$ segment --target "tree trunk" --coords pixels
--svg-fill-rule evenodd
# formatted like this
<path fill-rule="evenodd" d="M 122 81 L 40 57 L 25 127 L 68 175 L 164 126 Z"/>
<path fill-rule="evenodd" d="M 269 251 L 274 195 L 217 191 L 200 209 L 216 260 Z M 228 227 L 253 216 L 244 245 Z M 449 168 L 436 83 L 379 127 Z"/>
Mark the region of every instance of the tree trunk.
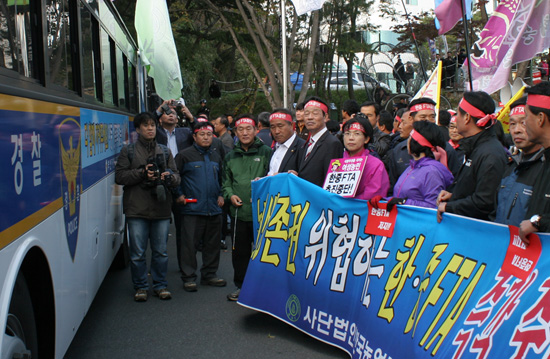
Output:
<path fill-rule="evenodd" d="M 270 95 L 264 82 L 256 67 L 252 63 L 246 54 L 239 41 L 232 27 L 217 6 L 216 6 L 209 0 L 204 0 L 205 3 L 218 15 L 229 32 L 234 42 L 237 49 L 249 67 L 252 71 L 256 79 L 260 85 L 265 94 L 268 101 L 272 108 L 278 107 L 272 96 Z M 279 105 L 280 103 L 280 95 L 279 98 Z"/>
<path fill-rule="evenodd" d="M 312 72 L 315 54 L 319 40 L 320 11 L 316 9 L 313 13 L 312 36 L 310 46 L 308 53 L 305 72 L 304 70 L 303 84 L 309 82 L 310 73 Z M 303 86 L 299 97 L 298 102 L 303 102 L 305 99 L 307 94 L 307 90 L 305 86 Z"/>

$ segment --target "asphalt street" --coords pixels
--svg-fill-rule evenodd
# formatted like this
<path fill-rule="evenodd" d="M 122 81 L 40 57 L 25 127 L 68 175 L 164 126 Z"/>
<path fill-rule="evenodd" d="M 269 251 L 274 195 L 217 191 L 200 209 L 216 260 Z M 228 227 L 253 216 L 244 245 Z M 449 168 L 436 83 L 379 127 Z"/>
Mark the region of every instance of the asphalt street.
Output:
<path fill-rule="evenodd" d="M 167 302 L 151 296 L 147 302 L 141 303 L 134 302 L 129 268 L 109 271 L 92 305 L 65 356 L 69 359 L 135 358 L 236 358 L 243 359 L 254 358 L 350 358 L 347 354 L 339 349 L 319 341 L 267 314 L 248 309 L 226 299 L 226 295 L 235 289 L 232 282 L 231 250 L 222 251 L 218 276 L 228 280 L 228 287 L 216 288 L 199 284 L 199 291 L 190 293 L 184 291 L 177 267 L 174 235 L 170 235 L 169 244 L 169 265 L 168 282 L 173 298 Z"/>

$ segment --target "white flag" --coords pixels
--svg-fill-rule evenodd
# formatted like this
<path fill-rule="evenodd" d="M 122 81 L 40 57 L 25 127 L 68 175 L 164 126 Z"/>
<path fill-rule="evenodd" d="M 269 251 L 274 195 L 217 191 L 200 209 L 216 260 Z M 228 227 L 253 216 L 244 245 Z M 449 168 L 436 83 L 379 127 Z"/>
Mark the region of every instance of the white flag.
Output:
<path fill-rule="evenodd" d="M 156 92 L 164 100 L 175 99 L 181 97 L 182 80 L 179 62 L 172 31 L 167 5 L 165 0 L 138 0 L 136 5 L 135 18 L 135 27 L 137 32 L 139 49 L 141 58 L 144 64 L 149 66 L 148 73 L 154 80 Z"/>
<path fill-rule="evenodd" d="M 291 0 L 295 7 L 298 16 L 302 15 L 309 12 L 321 9 L 323 5 L 326 0 Z"/>

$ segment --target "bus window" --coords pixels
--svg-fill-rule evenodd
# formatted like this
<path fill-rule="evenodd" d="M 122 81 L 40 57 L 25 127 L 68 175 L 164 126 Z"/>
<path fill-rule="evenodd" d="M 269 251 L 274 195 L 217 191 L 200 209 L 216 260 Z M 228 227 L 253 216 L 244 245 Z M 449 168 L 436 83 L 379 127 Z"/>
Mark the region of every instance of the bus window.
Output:
<path fill-rule="evenodd" d="M 81 26 L 82 40 L 81 53 L 83 88 L 82 91 L 83 95 L 94 97 L 101 102 L 103 93 L 102 89 L 101 72 L 101 66 L 99 32 L 99 24 L 85 5 L 81 3 L 80 12 L 81 10 Z"/>
<path fill-rule="evenodd" d="M 35 69 L 36 64 L 33 58 L 33 41 L 36 41 L 36 36 L 32 37 L 31 24 L 31 5 L 27 2 L 0 0 L 0 66 L 15 71 L 24 76 L 34 78 L 38 76 Z"/>
<path fill-rule="evenodd" d="M 127 63 L 127 58 L 120 49 L 121 48 L 116 47 L 116 68 L 117 84 L 118 92 L 117 90 L 118 100 L 118 106 L 122 108 L 128 108 L 128 86 Z"/>
<path fill-rule="evenodd" d="M 111 64 L 111 42 L 108 33 L 104 30 L 100 28 L 101 40 L 101 59 L 103 74 L 103 96 L 104 103 L 109 104 L 113 104 L 113 86 Z"/>
<path fill-rule="evenodd" d="M 47 52 L 49 63 L 49 77 L 52 83 L 74 91 L 73 71 L 71 57 L 71 49 L 69 9 L 68 0 L 47 0 L 46 5 L 47 39 Z"/>
<path fill-rule="evenodd" d="M 136 69 L 132 62 L 128 61 L 128 79 L 130 91 L 129 92 L 129 109 L 134 112 L 138 112 L 138 100 L 139 98 L 138 87 Z"/>

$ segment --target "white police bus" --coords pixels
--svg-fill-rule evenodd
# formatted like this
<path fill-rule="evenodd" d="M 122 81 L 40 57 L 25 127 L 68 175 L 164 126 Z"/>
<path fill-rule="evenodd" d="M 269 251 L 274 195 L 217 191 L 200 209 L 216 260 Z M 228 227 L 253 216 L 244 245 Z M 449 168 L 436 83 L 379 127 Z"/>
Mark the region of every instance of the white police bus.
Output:
<path fill-rule="evenodd" d="M 0 0 L 0 328 L 4 328 L 0 341 L 0 358 L 62 358 L 70 344 L 93 299 L 125 236 L 121 199 L 122 189 L 113 182 L 116 156 L 129 137 L 129 123 L 143 106 L 143 72 L 139 64 L 137 46 L 110 0 Z"/>

